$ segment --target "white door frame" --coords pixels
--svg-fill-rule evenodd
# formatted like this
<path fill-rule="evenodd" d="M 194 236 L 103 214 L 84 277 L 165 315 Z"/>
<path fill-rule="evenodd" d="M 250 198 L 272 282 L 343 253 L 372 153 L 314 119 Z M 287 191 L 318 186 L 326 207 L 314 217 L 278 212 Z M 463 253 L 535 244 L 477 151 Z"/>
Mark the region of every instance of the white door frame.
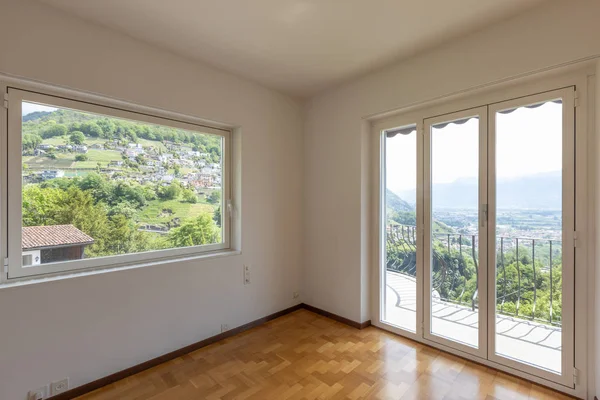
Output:
<path fill-rule="evenodd" d="M 424 192 L 424 203 L 423 212 L 424 224 L 424 264 L 423 285 L 424 305 L 423 309 L 424 317 L 424 324 L 423 331 L 425 339 L 483 358 L 487 356 L 487 327 L 486 323 L 487 303 L 487 285 L 486 250 L 487 240 L 486 217 L 480 212 L 482 204 L 487 204 L 487 107 L 483 106 L 430 118 L 424 119 L 424 180 L 421 184 Z M 432 333 L 432 304 L 431 300 L 432 282 L 432 226 L 433 222 L 431 193 L 432 189 L 432 178 L 431 174 L 432 156 L 431 151 L 432 147 L 431 128 L 437 124 L 455 121 L 470 117 L 477 117 L 479 121 L 479 133 L 478 210 L 478 297 L 479 301 L 478 316 L 478 347 L 476 348 Z"/>
<path fill-rule="evenodd" d="M 554 381 L 569 387 L 573 387 L 574 343 L 574 259 L 575 203 L 575 154 L 574 87 L 531 95 L 489 105 L 489 127 L 488 156 L 489 168 L 488 189 L 489 193 L 488 254 L 488 334 L 488 359 L 495 362 Z M 562 310 L 567 311 L 562 313 L 561 332 L 562 337 L 561 356 L 561 375 L 502 356 L 495 353 L 496 337 L 496 281 L 495 277 L 496 261 L 496 152 L 496 115 L 498 111 L 549 101 L 562 98 L 563 106 L 562 130 L 563 134 L 562 147 L 562 268 Z"/>
<path fill-rule="evenodd" d="M 371 169 L 368 179 L 372 182 L 370 224 L 371 260 L 372 264 L 371 295 L 372 325 L 455 355 L 554 389 L 572 396 L 587 398 L 594 393 L 593 360 L 588 353 L 593 349 L 595 316 L 593 303 L 594 285 L 593 245 L 595 241 L 591 213 L 595 212 L 593 207 L 594 185 L 592 169 L 595 165 L 592 154 L 594 129 L 592 108 L 594 97 L 596 62 L 590 61 L 543 70 L 475 87 L 364 117 L 370 128 L 363 133 L 369 134 Z M 574 386 L 566 386 L 519 369 L 512 368 L 426 339 L 397 329 L 379 319 L 380 293 L 379 279 L 381 272 L 381 224 L 380 189 L 382 185 L 380 143 L 382 129 L 395 127 L 421 121 L 427 116 L 444 114 L 459 109 L 473 108 L 485 104 L 489 104 L 573 86 L 577 87 L 578 101 L 575 116 L 577 130 L 575 139 L 576 153 L 576 225 L 578 233 L 578 243 L 575 249 L 575 284 L 577 288 L 575 295 L 574 373 L 578 374 Z"/>

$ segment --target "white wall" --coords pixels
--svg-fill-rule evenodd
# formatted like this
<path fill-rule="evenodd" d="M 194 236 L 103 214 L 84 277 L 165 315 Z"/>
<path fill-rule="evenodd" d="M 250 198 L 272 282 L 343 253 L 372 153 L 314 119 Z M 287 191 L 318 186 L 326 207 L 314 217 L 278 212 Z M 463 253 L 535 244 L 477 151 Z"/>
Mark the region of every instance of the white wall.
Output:
<path fill-rule="evenodd" d="M 74 18 L 31 0 L 0 0 L 0 71 L 119 98 L 137 103 L 237 125 L 242 129 L 242 187 L 242 255 L 199 262 L 183 262 L 0 290 L 0 400 L 24 399 L 28 390 L 67 376 L 75 387 L 219 333 L 221 322 L 234 327 L 294 305 L 293 291 L 298 290 L 301 279 L 302 109 L 298 102 L 252 83 L 198 64 Z M 252 285 L 242 286 L 242 263 L 252 263 Z"/>
<path fill-rule="evenodd" d="M 366 214 L 368 198 L 363 191 L 369 190 L 369 184 L 364 182 L 370 161 L 364 157 L 365 133 L 363 117 L 412 104 L 521 74 L 589 56 L 600 54 L 600 25 L 598 21 L 600 2 L 593 0 L 554 0 L 512 19 L 437 49 L 371 74 L 317 96 L 307 103 L 305 125 L 304 202 L 304 302 L 357 321 L 364 321 L 371 318 L 369 311 L 363 305 L 369 302 L 368 259 L 365 255 L 364 236 L 368 229 Z"/>
<path fill-rule="evenodd" d="M 368 249 L 368 150 L 362 117 L 533 70 L 600 53 L 599 1 L 592 0 L 554 0 L 539 8 L 474 35 L 367 76 L 316 97 L 306 104 L 303 141 L 303 114 L 299 103 L 255 84 L 181 58 L 66 15 L 31 0 L 0 0 L 0 71 L 241 126 L 243 130 L 243 255 L 201 262 L 184 262 L 0 290 L 0 400 L 23 399 L 27 390 L 66 376 L 77 386 L 218 333 L 221 322 L 236 326 L 293 305 L 292 294 L 302 278 L 303 301 L 356 321 L 369 320 Z M 241 264 L 253 264 L 253 284 L 244 288 L 241 281 Z"/>

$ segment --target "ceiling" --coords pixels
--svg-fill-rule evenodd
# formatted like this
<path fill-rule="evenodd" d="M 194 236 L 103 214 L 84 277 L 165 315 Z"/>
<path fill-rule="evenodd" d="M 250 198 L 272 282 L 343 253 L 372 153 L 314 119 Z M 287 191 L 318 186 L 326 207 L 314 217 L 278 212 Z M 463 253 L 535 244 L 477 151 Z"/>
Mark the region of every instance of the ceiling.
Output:
<path fill-rule="evenodd" d="M 181 55 L 253 80 L 266 86 L 297 97 L 307 97 L 334 85 L 482 28 L 533 7 L 544 0 L 39 0 L 55 7 Z"/>

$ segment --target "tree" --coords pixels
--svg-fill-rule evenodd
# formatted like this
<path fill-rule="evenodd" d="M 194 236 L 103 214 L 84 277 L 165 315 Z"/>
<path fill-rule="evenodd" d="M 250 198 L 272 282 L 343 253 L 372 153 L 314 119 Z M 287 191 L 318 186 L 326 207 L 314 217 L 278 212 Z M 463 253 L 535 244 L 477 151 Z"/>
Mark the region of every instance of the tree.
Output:
<path fill-rule="evenodd" d="M 73 131 L 70 136 L 69 139 L 72 143 L 79 145 L 80 145 L 84 142 L 85 138 L 84 134 L 80 131 Z"/>
<path fill-rule="evenodd" d="M 128 201 L 124 201 L 118 203 L 110 208 L 108 212 L 108 216 L 120 215 L 124 216 L 129 219 L 132 219 L 138 210 L 137 204 Z"/>
<path fill-rule="evenodd" d="M 67 134 L 67 129 L 65 125 L 59 124 L 52 124 L 42 132 L 42 138 L 47 139 L 45 138 L 50 138 L 59 136 L 63 136 Z"/>
<path fill-rule="evenodd" d="M 102 129 L 104 138 L 105 137 L 110 137 L 113 133 L 115 129 L 115 125 L 113 121 L 111 119 L 107 118 L 102 118 L 104 119 L 101 119 L 96 122 L 98 126 Z"/>
<path fill-rule="evenodd" d="M 212 204 L 216 204 L 220 202 L 221 200 L 221 192 L 219 191 L 212 191 L 207 197 L 208 202 Z"/>
<path fill-rule="evenodd" d="M 156 200 L 157 199 L 157 195 L 154 187 L 155 186 L 150 183 L 145 183 L 140 189 L 145 199 L 148 201 Z"/>
<path fill-rule="evenodd" d="M 172 200 L 178 198 L 181 192 L 181 186 L 177 183 L 171 183 L 170 185 L 164 186 L 160 186 L 157 191 L 157 194 L 159 198 L 166 200 Z"/>
<path fill-rule="evenodd" d="M 182 194 L 183 200 L 183 201 L 194 204 L 197 203 L 197 197 L 195 193 L 192 190 L 188 189 L 184 189 Z"/>
<path fill-rule="evenodd" d="M 146 205 L 146 200 L 139 184 L 135 183 L 117 182 L 112 188 L 111 196 L 109 200 L 109 204 L 114 205 L 126 201 L 135 204 L 136 207 L 140 208 Z"/>
<path fill-rule="evenodd" d="M 79 130 L 84 133 L 84 135 L 91 137 L 99 137 L 104 135 L 104 133 L 101 127 L 95 122 L 85 122 L 80 125 L 80 126 Z"/>
<path fill-rule="evenodd" d="M 169 240 L 174 247 L 182 247 L 195 246 L 205 244 L 216 243 L 219 239 L 219 230 L 211 217 L 208 213 L 204 213 L 193 219 L 185 220 L 179 228 L 172 229 L 169 234 Z"/>
<path fill-rule="evenodd" d="M 57 208 L 53 216 L 57 224 L 72 224 L 96 240 L 101 241 L 106 238 L 107 232 L 107 217 L 105 207 L 101 204 L 96 204 L 91 194 L 83 191 L 77 187 L 72 187 L 62 192 L 57 201 Z M 102 247 L 102 243 L 98 243 L 98 247 Z"/>
<path fill-rule="evenodd" d="M 86 161 L 88 160 L 88 156 L 84 154 L 79 154 L 75 156 L 75 161 Z"/>
<path fill-rule="evenodd" d="M 41 144 L 43 140 L 39 135 L 35 134 L 24 134 L 23 137 L 22 142 L 22 146 L 24 150 L 34 150 L 37 146 Z"/>
<path fill-rule="evenodd" d="M 53 216 L 56 209 L 58 200 L 63 190 L 52 188 L 42 188 L 38 185 L 26 185 L 23 189 L 23 199 L 22 208 L 23 212 L 22 216 L 23 226 L 49 225 L 55 223 Z"/>
<path fill-rule="evenodd" d="M 221 217 L 222 219 L 221 212 L 221 207 L 218 207 L 215 211 L 213 215 L 213 220 L 218 227 L 221 227 Z"/>
<path fill-rule="evenodd" d="M 135 253 L 149 250 L 149 239 L 148 234 L 144 232 L 140 232 L 134 222 L 126 216 L 118 213 L 110 218 L 109 229 L 109 235 L 110 239 L 106 241 L 106 251 L 110 254 L 118 254 Z"/>
<path fill-rule="evenodd" d="M 88 191 L 91 193 L 96 202 L 108 202 L 112 195 L 113 188 L 111 182 L 105 177 L 97 173 L 88 173 L 83 179 L 79 181 L 79 186 L 81 190 Z"/>

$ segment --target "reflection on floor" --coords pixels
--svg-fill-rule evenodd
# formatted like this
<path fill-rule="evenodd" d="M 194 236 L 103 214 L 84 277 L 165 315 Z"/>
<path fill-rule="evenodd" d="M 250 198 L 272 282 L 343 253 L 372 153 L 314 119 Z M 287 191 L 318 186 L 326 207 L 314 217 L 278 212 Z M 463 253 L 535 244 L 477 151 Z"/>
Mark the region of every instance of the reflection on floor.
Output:
<path fill-rule="evenodd" d="M 110 385 L 80 398 L 80 400 L 193 400 L 200 399 L 313 400 L 330 399 L 459 400 L 478 399 L 515 400 L 568 399 L 568 397 L 531 383 L 442 352 L 373 327 L 358 330 L 305 310 L 300 310 L 263 325 Z"/>
<path fill-rule="evenodd" d="M 497 353 L 509 358 L 516 359 L 558 373 L 561 369 L 561 328 L 542 324 L 529 320 L 498 315 L 496 321 L 496 331 Z M 477 346 L 477 312 L 468 307 L 447 302 L 441 301 L 438 294 L 433 292 L 433 309 L 432 330 L 435 334 L 463 342 L 473 346 Z M 414 331 L 416 324 L 416 283 L 414 278 L 397 272 L 387 271 L 386 276 L 386 284 L 385 321 L 409 330 Z"/>

